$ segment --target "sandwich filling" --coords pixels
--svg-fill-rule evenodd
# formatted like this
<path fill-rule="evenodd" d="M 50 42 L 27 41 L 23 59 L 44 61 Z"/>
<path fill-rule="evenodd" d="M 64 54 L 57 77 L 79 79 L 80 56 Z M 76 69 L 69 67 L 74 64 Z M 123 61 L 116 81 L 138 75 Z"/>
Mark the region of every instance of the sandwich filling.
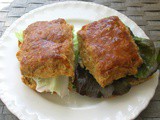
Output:
<path fill-rule="evenodd" d="M 69 78 L 66 76 L 58 76 L 58 77 L 43 79 L 45 78 L 33 78 L 33 79 L 36 83 L 36 91 L 41 92 L 52 92 L 50 93 L 56 92 L 59 96 L 63 97 L 69 94 L 68 86 L 69 82 Z"/>

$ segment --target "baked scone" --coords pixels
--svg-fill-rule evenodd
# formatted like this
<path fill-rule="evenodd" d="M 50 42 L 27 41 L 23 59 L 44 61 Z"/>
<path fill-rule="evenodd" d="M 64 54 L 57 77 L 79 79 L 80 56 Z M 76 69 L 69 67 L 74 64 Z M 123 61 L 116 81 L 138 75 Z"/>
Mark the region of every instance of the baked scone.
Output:
<path fill-rule="evenodd" d="M 37 82 L 43 82 L 44 80 L 48 82 L 49 81 L 45 79 L 49 79 L 51 82 L 51 78 L 58 79 L 61 83 L 61 79 L 59 79 L 59 76 L 63 79 L 69 80 L 69 77 L 73 77 L 74 75 L 74 61 L 73 40 L 72 42 L 73 37 L 72 30 L 73 30 L 73 26 L 66 23 L 67 22 L 63 19 L 56 19 L 58 20 L 48 21 L 42 21 L 33 23 L 26 28 L 23 32 L 23 42 L 19 44 L 20 49 L 19 50 L 16 55 L 20 63 L 20 68 L 22 76 L 23 82 L 33 89 L 36 89 L 37 85 Z M 51 91 L 47 90 L 43 89 L 45 90 L 39 91 L 41 92 L 45 91 L 50 92 L 56 92 L 56 90 Z M 53 84 L 57 84 L 57 82 Z M 34 81 L 32 82 L 29 81 Z"/>
<path fill-rule="evenodd" d="M 105 87 L 105 86 L 110 84 L 115 80 L 117 80 L 124 77 L 128 75 L 133 75 L 137 74 L 138 70 L 137 70 L 139 66 L 143 63 L 143 61 L 138 52 L 138 48 L 133 39 L 128 28 L 127 28 L 117 16 L 113 16 L 106 18 L 93 22 L 82 27 L 82 29 L 78 31 L 78 35 L 79 47 L 80 55 L 83 64 L 86 68 L 93 76 L 100 85 L 101 87 Z"/>

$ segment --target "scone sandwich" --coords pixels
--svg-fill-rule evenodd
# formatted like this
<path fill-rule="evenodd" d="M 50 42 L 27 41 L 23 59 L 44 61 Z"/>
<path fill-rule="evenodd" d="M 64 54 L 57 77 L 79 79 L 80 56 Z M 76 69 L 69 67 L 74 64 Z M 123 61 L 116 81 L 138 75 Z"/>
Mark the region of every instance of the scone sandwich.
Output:
<path fill-rule="evenodd" d="M 35 90 L 39 92 L 49 92 L 53 93 L 54 92 L 61 96 L 62 97 L 68 94 L 70 89 L 69 85 L 70 81 L 74 76 L 74 60 L 73 39 L 73 35 L 72 31 L 74 26 L 68 25 L 64 19 L 56 19 L 58 20 L 48 21 L 42 21 L 33 23 L 26 28 L 22 33 L 17 33 L 17 37 L 19 38 L 19 50 L 16 55 L 20 64 L 20 69 L 22 76 L 22 80 L 26 85 Z"/>
<path fill-rule="evenodd" d="M 82 27 L 82 29 L 78 31 L 77 35 L 79 44 L 79 64 L 77 65 L 74 84 L 77 92 L 82 95 L 86 95 L 92 97 L 107 97 L 124 94 L 128 92 L 132 86 L 139 84 L 147 80 L 147 78 L 153 74 L 157 69 L 158 65 L 157 60 L 157 52 L 153 43 L 151 40 L 148 40 L 134 36 L 130 29 L 116 16 L 110 16 L 112 17 L 105 18 L 88 24 Z"/>

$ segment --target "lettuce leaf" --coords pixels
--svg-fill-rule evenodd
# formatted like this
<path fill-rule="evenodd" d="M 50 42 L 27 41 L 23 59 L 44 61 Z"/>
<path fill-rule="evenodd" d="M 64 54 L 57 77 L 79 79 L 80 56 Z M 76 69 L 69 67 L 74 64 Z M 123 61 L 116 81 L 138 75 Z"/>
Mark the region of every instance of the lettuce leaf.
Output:
<path fill-rule="evenodd" d="M 133 39 L 134 39 L 136 44 L 138 45 L 139 49 L 139 53 L 143 60 L 143 63 L 138 70 L 138 73 L 134 76 L 137 78 L 146 78 L 150 76 L 157 70 L 158 66 L 158 62 L 157 60 L 159 51 L 158 47 L 156 50 L 156 48 L 153 41 L 151 40 L 138 37 L 134 36 Z"/>
<path fill-rule="evenodd" d="M 38 92 L 45 92 L 43 91 L 52 92 L 50 93 L 56 92 L 59 96 L 63 97 L 69 94 L 68 86 L 69 82 L 69 78 L 66 76 L 57 76 L 59 77 L 51 78 L 46 78 L 48 79 L 44 78 L 43 79 L 41 78 L 33 78 L 33 79 L 36 83 L 37 84 L 36 89 Z"/>
<path fill-rule="evenodd" d="M 138 70 L 138 72 L 135 76 L 136 78 L 140 78 L 141 79 L 146 78 L 152 75 L 157 70 L 160 63 L 160 52 L 159 54 L 160 48 L 160 42 L 159 40 L 155 41 L 148 39 L 138 37 L 134 35 L 130 28 L 126 26 L 130 31 L 130 33 L 132 36 L 135 42 L 139 48 L 139 53 L 143 60 L 143 63 Z"/>
<path fill-rule="evenodd" d="M 18 39 L 22 44 L 23 40 L 23 31 L 18 31 L 20 32 L 16 32 L 15 34 Z"/>
<path fill-rule="evenodd" d="M 78 53 L 79 55 L 78 48 L 78 40 L 77 35 L 73 29 L 73 37 L 74 35 L 73 42 L 74 46 L 75 58 L 75 64 L 77 64 L 78 60 Z"/>

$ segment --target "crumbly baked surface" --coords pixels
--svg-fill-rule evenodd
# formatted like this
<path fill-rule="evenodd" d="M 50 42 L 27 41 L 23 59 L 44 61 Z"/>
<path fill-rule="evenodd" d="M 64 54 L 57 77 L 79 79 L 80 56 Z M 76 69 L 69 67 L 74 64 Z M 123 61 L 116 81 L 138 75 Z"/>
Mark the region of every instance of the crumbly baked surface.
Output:
<path fill-rule="evenodd" d="M 32 77 L 43 78 L 47 78 L 62 75 L 64 75 L 72 77 L 74 76 L 74 60 L 73 41 L 72 43 L 73 36 L 72 32 L 73 28 L 74 27 L 68 24 L 67 24 L 65 20 L 63 19 L 59 19 L 48 22 L 49 21 L 44 21 L 36 22 L 30 25 L 24 30 L 23 35 L 24 39 L 23 43 L 19 44 L 20 48 L 20 49 L 17 53 L 17 57 L 20 63 L 20 69 L 23 76 L 31 78 Z"/>
<path fill-rule="evenodd" d="M 134 75 L 138 72 L 137 69 L 142 63 L 142 59 L 138 53 L 138 48 L 131 36 L 129 31 L 128 29 L 117 16 L 110 16 L 112 17 L 102 19 L 98 21 L 93 22 L 82 27 L 82 28 L 79 32 L 78 30 L 79 49 L 81 58 L 84 65 L 94 77 L 101 86 L 101 87 L 105 87 L 107 85 L 111 84 L 113 81 L 126 76 L 127 75 Z"/>

